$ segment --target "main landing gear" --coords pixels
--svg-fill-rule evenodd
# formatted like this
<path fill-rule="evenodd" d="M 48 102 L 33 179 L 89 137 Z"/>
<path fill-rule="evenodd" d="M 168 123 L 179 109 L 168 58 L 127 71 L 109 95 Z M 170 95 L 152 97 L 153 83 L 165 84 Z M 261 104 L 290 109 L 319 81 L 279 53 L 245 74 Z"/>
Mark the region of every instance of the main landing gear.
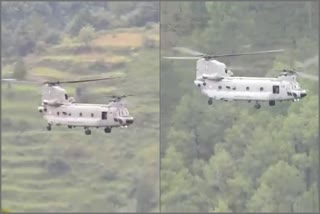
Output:
<path fill-rule="evenodd" d="M 111 128 L 109 127 L 107 127 L 104 129 L 105 133 L 111 133 Z"/>
<path fill-rule="evenodd" d="M 47 128 L 48 131 L 51 131 L 52 127 L 51 124 L 48 124 L 46 128 Z"/>
<path fill-rule="evenodd" d="M 85 134 L 87 135 L 91 135 L 91 130 L 87 127 L 85 127 Z"/>
<path fill-rule="evenodd" d="M 208 105 L 212 105 L 213 102 L 211 97 L 208 101 Z"/>
<path fill-rule="evenodd" d="M 261 106 L 257 101 L 255 105 L 254 104 L 255 109 L 260 109 L 261 107 Z"/>

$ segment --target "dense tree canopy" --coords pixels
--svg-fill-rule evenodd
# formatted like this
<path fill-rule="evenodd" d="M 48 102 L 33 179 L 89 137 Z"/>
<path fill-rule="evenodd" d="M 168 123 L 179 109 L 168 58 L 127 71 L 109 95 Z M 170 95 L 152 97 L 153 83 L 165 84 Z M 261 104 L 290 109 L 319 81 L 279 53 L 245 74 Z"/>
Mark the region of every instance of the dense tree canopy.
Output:
<path fill-rule="evenodd" d="M 235 102 L 227 103 L 215 101 L 212 106 L 208 106 L 205 97 L 193 86 L 195 62 L 185 61 L 176 61 L 161 59 L 161 66 L 161 151 L 162 161 L 161 168 L 161 185 L 162 209 L 168 211 L 241 212 L 277 212 L 318 211 L 317 179 L 318 171 L 318 82 L 299 79 L 303 88 L 308 88 L 308 97 L 300 102 L 294 103 L 277 103 L 275 107 L 264 106 L 258 111 L 252 108 L 252 104 Z M 234 75 L 251 76 L 275 76 L 273 69 L 290 68 L 292 61 L 296 64 L 318 54 L 318 26 L 319 12 L 318 3 L 312 2 L 165 2 L 161 6 L 161 55 L 178 55 L 170 49 L 174 46 L 185 46 L 206 53 L 215 54 L 284 48 L 286 52 L 280 55 L 254 56 L 220 60 L 226 63 L 248 67 L 248 71 Z M 318 64 L 312 64 L 305 72 L 318 75 Z"/>

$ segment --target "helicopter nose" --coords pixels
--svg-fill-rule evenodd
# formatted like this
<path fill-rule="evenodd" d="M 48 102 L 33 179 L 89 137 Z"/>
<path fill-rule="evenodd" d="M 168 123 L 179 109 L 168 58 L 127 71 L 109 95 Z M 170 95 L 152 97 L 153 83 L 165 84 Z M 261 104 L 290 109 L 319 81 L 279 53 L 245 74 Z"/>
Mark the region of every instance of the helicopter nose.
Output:
<path fill-rule="evenodd" d="M 130 118 L 126 119 L 126 124 L 131 125 L 129 124 L 133 124 L 134 120 L 134 118 Z"/>
<path fill-rule="evenodd" d="M 303 93 L 302 91 L 300 95 L 302 99 L 304 97 L 308 94 L 305 92 L 305 91 Z"/>

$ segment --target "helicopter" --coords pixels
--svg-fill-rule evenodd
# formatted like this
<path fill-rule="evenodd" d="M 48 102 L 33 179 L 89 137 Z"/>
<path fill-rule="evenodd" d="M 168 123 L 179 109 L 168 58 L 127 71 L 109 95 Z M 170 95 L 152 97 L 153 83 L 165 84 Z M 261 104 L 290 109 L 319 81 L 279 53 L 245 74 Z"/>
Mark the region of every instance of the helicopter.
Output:
<path fill-rule="evenodd" d="M 234 101 L 242 101 L 255 102 L 254 108 L 261 109 L 261 102 L 268 102 L 270 106 L 275 106 L 276 101 L 298 101 L 307 96 L 307 91 L 301 88 L 297 80 L 297 76 L 314 80 L 319 79 L 311 75 L 298 72 L 294 69 L 282 69 L 280 75 L 271 78 L 267 77 L 247 77 L 233 76 L 233 72 L 224 63 L 217 60 L 217 58 L 224 57 L 232 57 L 236 56 L 249 55 L 273 53 L 283 52 L 285 50 L 272 50 L 251 52 L 219 55 L 209 55 L 183 47 L 175 47 L 174 50 L 192 55 L 179 57 L 175 56 L 165 56 L 166 59 L 197 59 L 196 68 L 196 76 L 194 83 L 200 90 L 202 94 L 208 97 L 208 104 L 212 106 L 213 100 Z"/>
<path fill-rule="evenodd" d="M 46 81 L 42 83 L 42 93 L 41 104 L 37 109 L 39 112 L 47 122 L 46 130 L 51 131 L 53 125 L 60 126 L 65 124 L 68 128 L 83 127 L 86 135 L 91 135 L 91 131 L 90 128 L 104 128 L 104 133 L 111 133 L 112 128 L 118 128 L 116 127 L 126 128 L 134 123 L 134 118 L 130 114 L 122 99 L 128 96 L 132 96 L 134 95 L 111 96 L 112 99 L 106 104 L 77 103 L 74 97 L 69 97 L 65 89 L 61 87 L 61 84 L 70 84 L 106 80 L 115 79 L 120 77 L 107 77 L 105 78 L 101 78 L 81 80 L 63 81 Z M 19 82 L 19 80 L 11 79 L 2 79 L 3 81 L 10 82 Z M 29 81 L 20 81 L 24 83 Z"/>

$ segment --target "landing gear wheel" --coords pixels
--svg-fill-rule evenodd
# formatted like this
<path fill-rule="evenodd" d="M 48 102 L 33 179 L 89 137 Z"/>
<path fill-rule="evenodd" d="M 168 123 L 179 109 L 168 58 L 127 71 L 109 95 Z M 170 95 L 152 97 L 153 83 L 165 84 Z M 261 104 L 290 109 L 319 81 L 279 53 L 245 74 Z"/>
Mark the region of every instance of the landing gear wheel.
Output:
<path fill-rule="evenodd" d="M 253 106 L 257 109 L 260 109 L 261 107 L 262 106 L 258 103 L 257 103 Z"/>
<path fill-rule="evenodd" d="M 208 105 L 212 105 L 213 102 L 212 99 L 209 99 L 208 101 Z"/>
<path fill-rule="evenodd" d="M 51 124 L 47 124 L 49 125 L 46 127 L 48 131 L 51 131 L 52 127 L 51 128 Z"/>
<path fill-rule="evenodd" d="M 85 132 L 86 135 L 91 135 L 91 130 L 90 129 L 86 129 Z"/>
<path fill-rule="evenodd" d="M 273 100 L 269 101 L 269 106 L 275 106 L 275 102 L 276 101 Z"/>
<path fill-rule="evenodd" d="M 69 127 L 67 128 L 72 129 L 72 126 L 70 125 L 67 126 Z"/>
<path fill-rule="evenodd" d="M 111 133 L 111 128 L 108 127 L 104 129 L 105 133 Z"/>

